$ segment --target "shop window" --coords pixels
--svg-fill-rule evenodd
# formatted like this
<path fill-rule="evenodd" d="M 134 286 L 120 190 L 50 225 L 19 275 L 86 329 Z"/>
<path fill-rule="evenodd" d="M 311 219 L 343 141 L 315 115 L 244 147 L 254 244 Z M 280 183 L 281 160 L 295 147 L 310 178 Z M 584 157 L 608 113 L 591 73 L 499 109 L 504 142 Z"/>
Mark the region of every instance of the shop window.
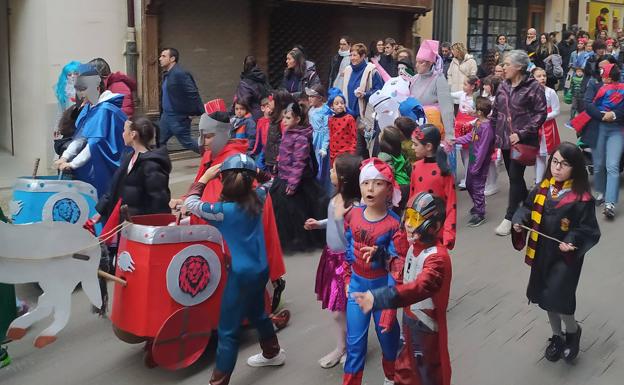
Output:
<path fill-rule="evenodd" d="M 518 8 L 515 0 L 508 1 L 504 2 L 500 1 L 470 1 L 468 24 L 468 34 L 467 39 L 469 52 L 478 60 L 486 53 L 488 49 L 495 47 L 497 35 L 502 34 L 507 35 L 508 43 L 511 47 L 515 47 L 518 37 Z"/>

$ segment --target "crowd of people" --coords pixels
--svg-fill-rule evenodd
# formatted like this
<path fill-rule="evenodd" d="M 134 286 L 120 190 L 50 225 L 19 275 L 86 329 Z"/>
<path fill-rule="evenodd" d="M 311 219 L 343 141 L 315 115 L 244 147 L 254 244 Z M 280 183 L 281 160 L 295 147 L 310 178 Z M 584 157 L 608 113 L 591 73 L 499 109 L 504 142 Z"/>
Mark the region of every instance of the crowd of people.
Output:
<path fill-rule="evenodd" d="M 452 273 L 449 252 L 456 246 L 457 190 L 466 190 L 473 202 L 468 227 L 481 226 L 486 220 L 486 196 L 498 193 L 498 165 L 503 162 L 509 179 L 508 205 L 502 221 L 494 231 L 500 236 L 512 235 L 513 247 L 526 250 L 526 261 L 532 268 L 526 296 L 548 313 L 553 335 L 544 354 L 549 361 L 573 361 L 579 352 L 581 329 L 575 320 L 575 293 L 585 253 L 600 240 L 594 205 L 604 204 L 603 215 L 613 219 L 618 198 L 624 100 L 619 38 L 589 40 L 587 33 L 565 31 L 559 43 L 556 34 L 539 34 L 530 28 L 521 47 L 513 49 L 503 34 L 479 64 L 463 44 L 424 40 L 415 54 L 389 37 L 367 45 L 342 35 L 327 78 L 323 79 L 303 47 L 295 46 L 286 53 L 283 81 L 274 90 L 253 56 L 247 56 L 230 108 L 222 98 L 203 103 L 192 75 L 180 66 L 180 54 L 175 48 L 163 48 L 159 61 L 164 72 L 159 134 L 151 120 L 134 114 L 131 94 L 137 85 L 121 73 L 113 74 L 102 58 L 83 64 L 71 61 L 62 72 L 57 89 L 60 111 L 57 142 L 58 170 L 95 186 L 99 196 L 98 213 L 86 226 L 91 229 L 99 222 L 113 227 L 120 222 L 119 205 L 127 205 L 131 215 L 163 213 L 179 210 L 191 216 L 191 223 L 211 223 L 222 232 L 232 257 L 222 306 L 216 364 L 210 384 L 227 384 L 235 367 L 241 321 L 248 318 L 259 331 L 262 352 L 246 360 L 250 366 L 282 365 L 286 358 L 263 306 L 265 284 L 270 280 L 277 288 L 285 271 L 282 252 L 321 250 L 314 289 L 322 308 L 331 312 L 337 345 L 319 359 L 320 367 L 331 368 L 344 361 L 344 384 L 361 384 L 367 349 L 368 326 L 372 315 L 381 350 L 385 384 L 425 383 L 450 385 L 451 372 L 447 341 L 446 314 Z M 165 146 L 172 135 L 185 147 L 202 155 L 197 176 L 186 197 L 172 199 L 168 186 L 171 166 Z M 555 118 L 561 113 L 557 88 L 564 91 L 564 102 L 572 104 L 569 126 L 577 131 L 580 143 L 561 142 Z M 592 196 L 584 147 L 592 148 L 594 192 Z M 191 139 L 191 116 L 200 116 L 198 140 Z M 535 165 L 534 187 L 527 186 L 524 173 Z M 114 244 L 109 248 L 106 270 L 111 271 L 116 250 Z M 403 308 L 402 324 L 397 321 L 397 308 Z"/>

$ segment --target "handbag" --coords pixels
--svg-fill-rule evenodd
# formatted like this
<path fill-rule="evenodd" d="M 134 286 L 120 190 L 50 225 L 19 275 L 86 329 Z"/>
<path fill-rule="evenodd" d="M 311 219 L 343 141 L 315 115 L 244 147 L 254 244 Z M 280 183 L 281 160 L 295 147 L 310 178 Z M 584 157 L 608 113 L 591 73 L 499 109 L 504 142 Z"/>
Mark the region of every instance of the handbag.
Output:
<path fill-rule="evenodd" d="M 539 150 L 539 147 L 518 143 L 511 146 L 510 157 L 515 161 L 525 166 L 531 166 L 535 165 Z"/>
<path fill-rule="evenodd" d="M 539 151 L 539 147 L 524 144 L 520 143 L 515 144 L 511 145 L 510 154 L 510 158 L 515 161 L 525 166 L 531 166 L 535 165 L 536 161 Z M 512 130 L 512 125 L 511 112 L 509 108 L 509 101 L 507 96 L 506 99 L 506 105 L 508 114 L 507 119 L 511 132 Z"/>

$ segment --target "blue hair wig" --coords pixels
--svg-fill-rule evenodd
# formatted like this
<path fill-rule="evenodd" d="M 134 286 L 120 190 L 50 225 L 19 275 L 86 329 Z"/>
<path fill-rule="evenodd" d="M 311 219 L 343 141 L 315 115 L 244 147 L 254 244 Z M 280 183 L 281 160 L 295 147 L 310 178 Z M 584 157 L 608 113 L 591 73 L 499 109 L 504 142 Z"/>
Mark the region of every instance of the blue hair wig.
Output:
<path fill-rule="evenodd" d="M 327 106 L 330 108 L 329 114 L 331 115 L 335 114 L 331 110 L 334 100 L 337 97 L 341 97 L 345 103 L 345 109 L 347 114 L 353 115 L 353 111 L 348 107 L 346 97 L 345 97 L 340 89 L 335 87 L 333 87 L 328 90 Z"/>
<path fill-rule="evenodd" d="M 55 94 L 58 102 L 61 109 L 64 109 L 67 102 L 67 97 L 65 93 L 65 90 L 67 82 L 67 76 L 71 73 L 78 72 L 81 63 L 77 61 L 72 61 L 64 66 L 59 76 L 57 84 L 55 86 Z"/>

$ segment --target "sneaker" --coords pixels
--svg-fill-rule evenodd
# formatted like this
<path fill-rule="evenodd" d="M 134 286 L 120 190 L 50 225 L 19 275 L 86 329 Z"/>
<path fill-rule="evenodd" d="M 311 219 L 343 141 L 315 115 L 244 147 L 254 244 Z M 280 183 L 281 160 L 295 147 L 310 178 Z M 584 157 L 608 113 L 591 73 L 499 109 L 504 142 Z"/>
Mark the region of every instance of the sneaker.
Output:
<path fill-rule="evenodd" d="M 562 353 L 564 360 L 568 363 L 574 360 L 578 355 L 580 348 L 580 340 L 582 331 L 581 326 L 577 324 L 578 328 L 576 333 L 567 333 L 566 336 L 565 348 L 563 349 Z"/>
<path fill-rule="evenodd" d="M 495 233 L 500 236 L 506 236 L 510 234 L 512 226 L 512 222 L 510 220 L 504 219 L 503 220 L 495 230 Z"/>
<path fill-rule="evenodd" d="M 458 185 L 459 190 L 463 191 L 466 190 L 466 181 L 464 180 L 462 180 Z"/>
<path fill-rule="evenodd" d="M 8 351 L 4 348 L 0 347 L 0 368 L 2 368 L 8 366 L 11 362 L 11 358 L 8 353 Z"/>
<path fill-rule="evenodd" d="M 605 205 L 603 211 L 604 216 L 608 219 L 613 219 L 615 216 L 615 207 L 613 203 L 605 203 Z"/>
<path fill-rule="evenodd" d="M 498 186 L 494 185 L 495 186 L 486 186 L 484 193 L 485 196 L 490 196 L 495 194 L 500 191 L 499 190 Z"/>
<path fill-rule="evenodd" d="M 248 358 L 247 363 L 249 366 L 254 367 L 275 366 L 279 366 L 284 364 L 286 358 L 284 349 L 280 349 L 280 352 L 274 357 L 269 359 L 264 357 L 262 353 L 257 354 Z"/>
<path fill-rule="evenodd" d="M 564 342 L 562 337 L 558 335 L 554 335 L 548 340 L 550 341 L 549 345 L 545 349 L 544 355 L 546 359 L 552 362 L 556 362 L 561 358 L 564 347 Z"/>
<path fill-rule="evenodd" d="M 594 198 L 595 198 L 596 206 L 601 206 L 604 202 L 604 194 L 600 193 L 595 193 Z"/>
<path fill-rule="evenodd" d="M 467 225 L 470 227 L 477 227 L 484 223 L 485 222 L 485 218 L 482 216 L 477 215 L 473 215 L 470 220 L 469 220 Z"/>

